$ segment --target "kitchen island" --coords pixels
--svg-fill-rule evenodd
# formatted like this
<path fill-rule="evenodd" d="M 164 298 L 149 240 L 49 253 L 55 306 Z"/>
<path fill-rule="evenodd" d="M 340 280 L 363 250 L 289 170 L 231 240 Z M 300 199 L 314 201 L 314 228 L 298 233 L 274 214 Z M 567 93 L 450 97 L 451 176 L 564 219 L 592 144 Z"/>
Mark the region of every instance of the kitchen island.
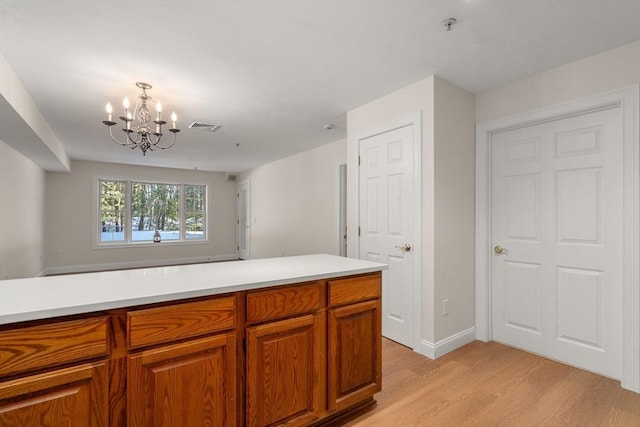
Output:
<path fill-rule="evenodd" d="M 338 416 L 370 405 L 381 384 L 381 272 L 386 265 L 329 255 L 304 256 L 154 268 L 0 281 L 0 426 L 48 425 L 115 426 L 201 425 L 222 426 L 310 425 L 330 422 Z"/>

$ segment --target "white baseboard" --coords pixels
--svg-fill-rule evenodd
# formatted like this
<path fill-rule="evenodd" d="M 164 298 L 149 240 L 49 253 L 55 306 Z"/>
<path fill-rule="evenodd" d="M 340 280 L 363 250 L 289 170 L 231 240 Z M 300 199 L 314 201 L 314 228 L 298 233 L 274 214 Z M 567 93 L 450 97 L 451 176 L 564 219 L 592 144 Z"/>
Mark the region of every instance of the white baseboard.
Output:
<path fill-rule="evenodd" d="M 166 259 L 137 261 L 132 261 L 102 264 L 93 264 L 66 266 L 62 266 L 45 268 L 42 275 L 53 275 L 91 272 L 138 268 L 153 267 L 201 263 L 223 261 L 238 260 L 237 254 L 226 254 L 224 255 L 204 256 L 198 257 Z"/>
<path fill-rule="evenodd" d="M 420 353 L 432 359 L 436 359 L 450 352 L 475 340 L 476 338 L 476 327 L 474 327 L 467 329 L 449 337 L 434 343 L 424 340 L 421 341 Z"/>

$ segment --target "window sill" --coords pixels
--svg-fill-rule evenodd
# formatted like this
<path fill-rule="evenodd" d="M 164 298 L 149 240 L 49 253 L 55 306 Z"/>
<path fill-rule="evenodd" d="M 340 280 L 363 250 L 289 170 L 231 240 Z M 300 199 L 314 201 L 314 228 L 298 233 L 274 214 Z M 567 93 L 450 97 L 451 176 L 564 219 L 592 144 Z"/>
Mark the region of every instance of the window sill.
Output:
<path fill-rule="evenodd" d="M 176 246 L 205 245 L 211 243 L 209 239 L 201 240 L 197 240 L 167 240 L 160 242 L 140 241 L 142 242 L 124 242 L 102 243 L 94 243 L 93 249 L 113 249 L 149 247 Z"/>

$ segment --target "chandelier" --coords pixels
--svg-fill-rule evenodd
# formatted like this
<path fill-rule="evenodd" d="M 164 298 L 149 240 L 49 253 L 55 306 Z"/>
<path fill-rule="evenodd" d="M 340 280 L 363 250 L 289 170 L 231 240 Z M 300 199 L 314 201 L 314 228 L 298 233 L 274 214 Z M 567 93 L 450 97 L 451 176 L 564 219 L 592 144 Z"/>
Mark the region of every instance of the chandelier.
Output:
<path fill-rule="evenodd" d="M 119 117 L 125 127 L 121 130 L 125 133 L 125 138 L 122 142 L 113 136 L 112 127 L 117 124 L 112 119 L 112 107 L 110 103 L 106 104 L 107 120 L 101 122 L 108 126 L 110 139 L 120 145 L 131 148 L 131 149 L 140 148 L 145 156 L 147 151 L 153 151 L 157 149 L 167 149 L 172 147 L 175 143 L 176 135 L 180 130 L 176 128 L 177 117 L 174 111 L 171 116 L 172 126 L 169 130 L 173 135 L 170 144 L 166 145 L 161 144 L 163 135 L 162 128 L 167 122 L 162 120 L 162 107 L 160 103 L 153 100 L 145 91 L 153 88 L 150 84 L 142 82 L 137 82 L 136 86 L 142 90 L 142 94 L 138 98 L 133 114 L 129 111 L 130 103 L 126 96 L 123 101 L 124 115 Z M 155 104 L 156 110 L 156 120 L 151 121 L 151 114 L 147 106 L 147 102 Z"/>

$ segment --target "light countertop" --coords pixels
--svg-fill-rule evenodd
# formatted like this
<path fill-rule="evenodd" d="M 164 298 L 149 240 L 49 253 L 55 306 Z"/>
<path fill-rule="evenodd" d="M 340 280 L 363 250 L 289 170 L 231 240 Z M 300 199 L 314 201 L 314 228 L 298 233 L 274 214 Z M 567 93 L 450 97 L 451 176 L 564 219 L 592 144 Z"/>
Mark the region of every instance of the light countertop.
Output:
<path fill-rule="evenodd" d="M 161 302 L 240 291 L 342 276 L 346 276 L 385 270 L 387 266 L 383 264 L 332 255 L 319 254 L 276 258 L 138 269 L 9 280 L 0 281 L 0 325 L 4 324 L 112 309 Z"/>

